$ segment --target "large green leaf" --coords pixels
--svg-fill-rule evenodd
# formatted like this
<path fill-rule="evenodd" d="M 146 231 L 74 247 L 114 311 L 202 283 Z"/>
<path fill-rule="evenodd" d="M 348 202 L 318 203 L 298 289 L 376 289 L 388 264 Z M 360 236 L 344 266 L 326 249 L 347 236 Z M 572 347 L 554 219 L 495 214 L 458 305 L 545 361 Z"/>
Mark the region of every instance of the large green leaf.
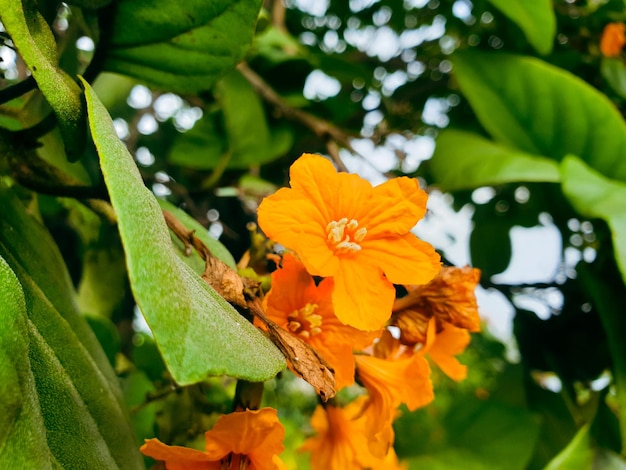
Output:
<path fill-rule="evenodd" d="M 528 153 L 545 156 L 559 161 L 568 154 L 577 155 L 594 168 L 607 176 L 626 181 L 626 126 L 621 115 L 607 97 L 574 75 L 534 58 L 504 54 L 473 51 L 464 51 L 456 54 L 453 60 L 459 85 L 475 111 L 481 123 L 496 141 Z"/>
<path fill-rule="evenodd" d="M 47 446 L 43 421 L 30 365 L 28 331 L 26 307 L 23 291 L 15 275 L 4 259 L 0 257 L 0 320 L 2 326 L 0 330 L 0 468 L 38 468 L 43 469 L 52 468 L 53 459 Z"/>
<path fill-rule="evenodd" d="M 64 71 L 57 66 L 57 50 L 54 36 L 45 20 L 38 10 L 34 0 L 0 0 L 0 19 L 5 28 L 37 83 L 38 87 L 54 111 L 58 121 L 65 145 L 68 158 L 73 161 L 79 158 L 85 141 L 84 118 L 80 88 Z"/>
<path fill-rule="evenodd" d="M 113 26 L 113 43 L 105 62 L 107 70 L 135 77 L 157 87 L 180 93 L 191 93 L 209 89 L 217 79 L 241 60 L 251 45 L 261 0 L 222 0 L 215 2 L 196 0 L 189 2 L 180 2 L 173 0 L 162 0 L 151 2 L 140 0 L 120 1 Z"/>
<path fill-rule="evenodd" d="M 558 182 L 560 177 L 557 163 L 547 158 L 522 152 L 500 144 L 495 143 L 476 134 L 463 131 L 450 129 L 443 131 L 437 139 L 437 144 L 433 157 L 429 162 L 436 184 L 446 191 L 453 191 L 463 189 L 471 189 L 483 186 L 496 185 L 511 182 Z"/>
<path fill-rule="evenodd" d="M 586 217 L 604 219 L 610 227 L 613 241 L 613 247 L 617 264 L 626 283 L 626 184 L 607 178 L 591 168 L 578 158 L 574 156 L 567 156 L 562 163 L 562 187 L 564 193 L 577 211 Z"/>
<path fill-rule="evenodd" d="M 23 289 L 28 320 L 27 324 L 30 366 L 36 391 L 23 390 L 27 406 L 35 406 L 35 397 L 38 402 L 39 426 L 30 430 L 38 436 L 44 436 L 46 445 L 39 450 L 44 454 L 50 453 L 53 467 L 78 468 L 141 468 L 141 459 L 123 405 L 115 374 L 89 326 L 78 313 L 74 301 L 71 282 L 60 254 L 48 232 L 29 215 L 18 198 L 10 191 L 3 189 L 0 193 L 0 205 L 3 209 L 0 219 L 0 253 L 17 277 Z M 25 455 L 25 459 L 32 458 L 27 438 L 12 453 Z"/>
<path fill-rule="evenodd" d="M 551 52 L 556 31 L 556 18 L 551 0 L 489 0 L 490 3 L 520 27 L 529 43 L 541 54 L 545 55 Z"/>
<path fill-rule="evenodd" d="M 620 58 L 615 58 L 603 57 L 601 64 L 601 73 L 611 87 L 617 94 L 623 98 L 626 98 L 626 66 Z"/>
<path fill-rule="evenodd" d="M 85 82 L 89 124 L 100 159 L 102 169 L 113 207 L 117 213 L 120 233 L 125 252 L 131 285 L 136 301 L 151 328 L 173 378 L 182 385 L 200 381 L 208 376 L 225 374 L 254 381 L 268 380 L 285 367 L 285 359 L 268 339 L 238 313 L 175 254 L 161 210 L 153 194 L 145 187 L 132 157 L 122 142 L 117 138 L 110 116 L 89 85 Z"/>

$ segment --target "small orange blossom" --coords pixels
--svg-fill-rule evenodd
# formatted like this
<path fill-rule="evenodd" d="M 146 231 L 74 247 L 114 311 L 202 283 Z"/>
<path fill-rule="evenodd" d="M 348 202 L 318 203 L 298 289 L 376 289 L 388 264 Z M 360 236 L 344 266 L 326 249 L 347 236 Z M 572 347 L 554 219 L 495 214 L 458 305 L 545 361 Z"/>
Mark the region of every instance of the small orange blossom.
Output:
<path fill-rule="evenodd" d="M 221 416 L 211 430 L 205 433 L 206 450 L 202 451 L 179 446 L 169 446 L 156 439 L 147 440 L 140 449 L 143 454 L 165 463 L 168 470 L 220 470 L 224 468 L 230 468 L 254 470 L 286 470 L 286 466 L 278 456 L 284 449 L 282 442 L 285 432 L 277 417 L 277 410 L 270 408 L 265 408 L 258 410 L 249 410 Z"/>
<path fill-rule="evenodd" d="M 386 468 L 394 468 L 385 465 L 386 461 L 371 454 L 365 428 L 365 419 L 361 413 L 366 396 L 361 396 L 343 408 L 330 405 L 317 407 L 311 419 L 311 425 L 317 434 L 304 442 L 300 449 L 302 451 L 311 451 L 311 470 L 356 470 Z M 395 460 L 391 457 L 389 463 L 393 464 Z"/>
<path fill-rule="evenodd" d="M 603 31 L 600 43 L 600 49 L 602 54 L 606 57 L 618 57 L 621 53 L 622 49 L 626 43 L 625 31 L 626 27 L 623 23 L 610 23 L 605 26 Z"/>
<path fill-rule="evenodd" d="M 332 299 L 336 316 L 344 323 L 363 330 L 379 330 L 388 319 L 395 296 L 394 284 L 424 284 L 431 280 L 440 269 L 440 258 L 431 245 L 418 239 L 410 230 L 425 215 L 427 194 L 419 188 L 417 180 L 405 177 L 395 178 L 375 187 L 357 175 L 337 172 L 331 162 L 318 155 L 304 154 L 290 168 L 290 188 L 284 188 L 264 199 L 258 210 L 259 225 L 268 237 L 295 251 L 311 275 L 334 278 Z"/>
<path fill-rule="evenodd" d="M 302 339 L 317 351 L 335 371 L 335 382 L 338 390 L 354 383 L 355 364 L 353 349 L 361 350 L 373 341 L 373 335 L 343 324 L 338 320 L 333 311 L 331 295 L 333 287 L 333 280 L 329 278 L 323 279 L 318 286 L 303 265 L 293 254 L 287 253 L 283 258 L 281 267 L 272 273 L 272 288 L 263 301 L 268 317 L 276 323 Z"/>

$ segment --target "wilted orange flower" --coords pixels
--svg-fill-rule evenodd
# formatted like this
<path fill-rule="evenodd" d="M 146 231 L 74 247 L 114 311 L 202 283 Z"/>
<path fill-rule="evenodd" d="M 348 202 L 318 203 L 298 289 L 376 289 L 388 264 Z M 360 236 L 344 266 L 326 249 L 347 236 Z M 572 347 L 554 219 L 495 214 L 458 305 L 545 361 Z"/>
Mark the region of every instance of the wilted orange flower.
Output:
<path fill-rule="evenodd" d="M 600 43 L 600 49 L 602 54 L 606 57 L 618 57 L 621 53 L 622 49 L 626 43 L 625 28 L 626 30 L 624 23 L 610 23 L 605 26 L 603 31 Z"/>
<path fill-rule="evenodd" d="M 305 154 L 292 165 L 290 172 L 290 188 L 283 188 L 263 201 L 258 210 L 259 225 L 268 237 L 295 251 L 311 274 L 335 279 L 332 299 L 336 316 L 344 323 L 363 330 L 378 330 L 388 320 L 395 295 L 393 284 L 424 284 L 431 280 L 440 269 L 440 259 L 431 245 L 420 240 L 410 231 L 425 213 L 427 195 L 419 187 L 417 180 L 405 177 L 393 179 L 375 187 L 357 175 L 336 172 L 331 162 L 320 156 Z"/>
<path fill-rule="evenodd" d="M 317 434 L 306 440 L 300 449 L 302 451 L 311 451 L 311 470 L 355 470 L 384 468 L 384 460 L 372 455 L 369 449 L 368 438 L 365 432 L 365 419 L 361 414 L 366 397 L 363 396 L 352 402 L 343 408 L 327 405 L 317 407 L 311 419 L 311 425 Z"/>
<path fill-rule="evenodd" d="M 206 450 L 202 451 L 179 446 L 169 446 L 156 439 L 147 440 L 140 449 L 143 454 L 160 461 L 164 461 L 168 470 L 220 470 L 224 469 L 273 470 L 282 470 L 287 468 L 278 456 L 284 449 L 282 443 L 285 432 L 277 417 L 277 410 L 270 408 L 265 408 L 258 410 L 249 410 L 221 416 L 211 430 L 205 433 Z"/>
<path fill-rule="evenodd" d="M 370 344 L 374 334 L 361 331 L 340 322 L 333 312 L 332 298 L 333 280 L 329 278 L 323 279 L 318 286 L 300 261 L 293 255 L 288 253 L 283 257 L 282 267 L 272 273 L 272 288 L 265 298 L 264 303 L 268 317 L 280 326 L 298 336 L 317 351 L 335 371 L 335 383 L 338 390 L 354 382 L 355 363 L 353 349 L 359 350 Z"/>
<path fill-rule="evenodd" d="M 480 331 L 480 320 L 475 293 L 475 289 L 480 279 L 480 270 L 469 267 L 444 267 L 432 281 L 424 286 L 407 286 L 408 294 L 394 302 L 391 324 L 399 327 L 401 331 L 401 343 L 411 346 L 426 343 L 426 335 L 430 319 L 434 317 L 436 321 L 437 330 L 440 331 L 444 322 L 473 332 Z"/>

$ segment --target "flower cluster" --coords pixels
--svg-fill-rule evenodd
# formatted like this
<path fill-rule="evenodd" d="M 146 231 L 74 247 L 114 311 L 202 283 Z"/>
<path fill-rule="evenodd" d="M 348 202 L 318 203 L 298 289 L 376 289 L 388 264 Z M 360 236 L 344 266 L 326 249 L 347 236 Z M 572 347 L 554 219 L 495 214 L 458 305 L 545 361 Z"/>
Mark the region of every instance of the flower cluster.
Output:
<path fill-rule="evenodd" d="M 338 173 L 331 162 L 319 156 L 305 154 L 291 166 L 291 187 L 282 189 L 262 202 L 258 211 L 259 225 L 269 238 L 287 248 L 271 277 L 272 287 L 263 300 L 265 318 L 260 326 L 277 325 L 312 348 L 334 372 L 336 391 L 357 383 L 365 393 L 343 407 L 333 400 L 319 405 L 312 416 L 311 425 L 316 434 L 304 442 L 300 450 L 311 452 L 312 470 L 403 469 L 395 453 L 393 423 L 401 404 L 411 411 L 428 404 L 434 397 L 430 366 L 432 362 L 454 380 L 464 379 L 467 369 L 456 358 L 468 345 L 471 331 L 478 331 L 480 326 L 474 290 L 481 274 L 474 268 L 442 268 L 439 256 L 431 245 L 418 239 L 410 230 L 425 214 L 427 197 L 414 178 L 397 178 L 375 187 L 357 175 Z M 144 454 L 165 462 L 168 469 L 191 468 L 196 469 L 241 468 L 270 470 L 285 468 L 278 455 L 282 451 L 283 427 L 278 421 L 276 410 L 266 408 L 256 411 L 238 412 L 222 416 L 206 435 L 206 451 L 166 445 L 155 439 L 148 440 L 141 449 Z M 398 298 L 395 285 L 402 285 L 407 294 Z"/>
<path fill-rule="evenodd" d="M 466 368 L 455 358 L 469 343 L 469 331 L 479 331 L 479 322 L 474 291 L 480 272 L 472 268 L 441 268 L 440 259 L 432 246 L 418 239 L 411 230 L 425 213 L 427 196 L 414 179 L 397 178 L 375 187 L 357 175 L 337 173 L 331 162 L 319 156 L 305 154 L 292 165 L 290 186 L 265 199 L 258 209 L 259 225 L 268 237 L 286 247 L 287 251 L 272 278 L 272 288 L 264 300 L 266 312 L 272 320 L 313 347 L 335 371 L 336 387 L 340 389 L 358 382 L 367 393 L 342 408 L 333 402 L 318 406 L 310 422 L 316 434 L 303 443 L 302 450 L 311 451 L 312 470 L 331 469 L 400 468 L 393 446 L 394 434 L 392 424 L 402 403 L 411 411 L 427 404 L 434 398 L 429 359 L 455 380 L 465 378 Z M 397 299 L 395 284 L 405 286 L 408 295 Z M 396 327 L 397 335 L 391 335 L 390 325 Z M 323 279 L 316 283 L 314 275 Z"/>

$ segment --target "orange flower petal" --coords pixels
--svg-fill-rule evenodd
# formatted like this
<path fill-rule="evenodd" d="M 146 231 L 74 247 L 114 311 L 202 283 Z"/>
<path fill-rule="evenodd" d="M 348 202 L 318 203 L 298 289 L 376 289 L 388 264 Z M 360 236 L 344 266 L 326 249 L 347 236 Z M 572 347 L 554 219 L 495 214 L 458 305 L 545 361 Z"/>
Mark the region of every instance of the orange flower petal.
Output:
<path fill-rule="evenodd" d="M 626 43 L 626 37 L 625 33 L 626 27 L 623 23 L 610 23 L 605 26 L 603 31 L 600 43 L 600 49 L 602 54 L 606 57 L 619 57 L 623 48 Z"/>
<path fill-rule="evenodd" d="M 381 394 L 384 400 L 383 406 L 387 408 L 387 412 L 381 412 L 381 418 L 387 419 L 386 414 L 395 413 L 395 408 L 402 403 L 406 404 L 408 409 L 412 411 L 429 403 L 434 397 L 432 385 L 430 378 L 430 369 L 426 360 L 418 354 L 398 359 L 383 359 L 366 355 L 356 355 L 359 378 L 368 390 Z"/>
<path fill-rule="evenodd" d="M 392 238 L 373 240 L 366 240 L 362 243 L 363 249 L 359 254 L 367 263 L 381 268 L 390 282 L 397 284 L 425 284 L 432 280 L 441 269 L 440 257 L 431 245 L 417 238 L 410 233 L 405 235 Z"/>
<path fill-rule="evenodd" d="M 395 290 L 392 284 L 384 278 L 378 268 L 352 260 L 343 260 L 338 274 L 334 277 L 335 285 L 332 298 L 336 314 L 340 321 L 361 330 L 370 331 L 380 329 L 390 316 L 395 294 Z"/>
<path fill-rule="evenodd" d="M 375 458 L 369 451 L 368 438 L 365 433 L 364 426 L 364 420 L 355 417 L 362 410 L 363 397 L 343 408 L 329 406 L 323 407 L 318 405 L 311 419 L 311 425 L 318 435 L 307 439 L 300 449 L 302 451 L 311 451 L 311 470 L 361 470 L 365 468 L 378 468 L 379 459 Z"/>
<path fill-rule="evenodd" d="M 454 356 L 463 352 L 468 345 L 471 339 L 470 334 L 467 330 L 448 324 L 444 324 L 444 329 L 436 334 L 435 339 L 426 352 L 432 361 L 447 375 L 454 380 L 459 381 L 465 379 L 467 372 L 467 366 L 460 363 Z"/>
<path fill-rule="evenodd" d="M 156 439 L 149 439 L 141 446 L 140 451 L 145 455 L 159 461 L 164 461 L 168 470 L 188 469 L 195 470 L 219 470 L 220 466 L 219 459 L 227 454 L 227 452 L 217 459 L 213 459 L 204 452 L 194 449 L 178 446 L 169 446 Z"/>
<path fill-rule="evenodd" d="M 343 217 L 355 218 L 364 213 L 363 204 L 368 202 L 372 195 L 372 187 L 370 183 L 357 175 L 345 173 L 338 173 L 330 161 L 318 155 L 304 154 L 293 164 L 290 170 L 290 185 L 296 191 L 302 193 L 318 207 L 325 217 L 323 224 L 324 228 L 332 220 L 337 220 Z"/>
<path fill-rule="evenodd" d="M 263 408 L 259 410 L 249 410 L 242 412 L 236 412 L 221 416 L 212 429 L 205 434 L 207 445 L 207 453 L 217 455 L 221 453 L 221 449 L 226 448 L 231 452 L 239 454 L 248 455 L 251 461 L 259 454 L 270 456 L 274 454 L 280 454 L 284 449 L 282 442 L 285 432 L 277 417 L 277 410 L 270 408 Z M 271 465 L 259 468 L 272 469 Z"/>
<path fill-rule="evenodd" d="M 287 188 L 283 188 L 270 197 L 264 199 L 258 209 L 258 224 L 268 237 L 300 254 L 306 253 L 310 256 L 303 257 L 303 261 L 312 274 L 328 277 L 335 274 L 338 264 L 338 260 L 327 244 L 325 228 L 328 223 L 319 210 L 311 201 L 301 194 L 295 194 L 293 190 Z"/>
<path fill-rule="evenodd" d="M 427 196 L 425 192 L 419 188 L 417 180 L 405 177 L 390 180 L 373 188 L 373 196 L 371 204 L 368 210 L 368 216 L 363 219 L 363 225 L 370 227 L 367 233 L 376 238 L 382 234 L 404 234 L 410 231 L 425 214 Z"/>

